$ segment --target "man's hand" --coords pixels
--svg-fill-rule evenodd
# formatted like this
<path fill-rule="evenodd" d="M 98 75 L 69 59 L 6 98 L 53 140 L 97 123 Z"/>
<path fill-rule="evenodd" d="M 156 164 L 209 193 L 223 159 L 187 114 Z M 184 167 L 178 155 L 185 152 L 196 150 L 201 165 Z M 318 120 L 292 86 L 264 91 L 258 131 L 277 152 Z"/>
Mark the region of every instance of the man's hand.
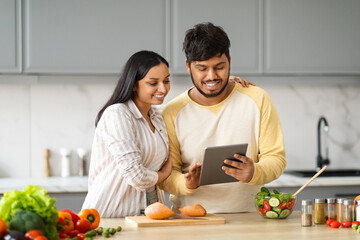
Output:
<path fill-rule="evenodd" d="M 198 187 L 199 185 L 200 176 L 201 168 L 201 163 L 197 163 L 190 167 L 189 172 L 185 174 L 186 187 L 189 189 L 194 189 Z"/>
<path fill-rule="evenodd" d="M 225 172 L 226 174 L 231 176 L 244 183 L 248 183 L 252 178 L 254 174 L 254 164 L 253 160 L 245 156 L 242 156 L 238 154 L 235 154 L 234 157 L 235 158 L 241 161 L 242 162 L 233 161 L 228 159 L 224 160 L 224 163 L 233 167 L 235 167 L 234 168 L 223 166 L 222 168 Z"/>
<path fill-rule="evenodd" d="M 248 87 L 251 85 L 253 86 L 257 86 L 255 84 L 243 78 L 236 76 L 232 76 L 232 74 L 229 78 L 230 81 L 237 82 L 241 84 L 242 86 L 247 88 Z"/>

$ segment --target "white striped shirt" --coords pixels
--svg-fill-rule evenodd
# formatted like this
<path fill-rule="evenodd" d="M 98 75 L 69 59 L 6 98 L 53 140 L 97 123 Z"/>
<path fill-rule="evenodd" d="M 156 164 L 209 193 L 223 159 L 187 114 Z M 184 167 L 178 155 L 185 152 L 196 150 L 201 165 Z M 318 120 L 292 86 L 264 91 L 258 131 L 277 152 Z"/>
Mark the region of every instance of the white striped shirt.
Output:
<path fill-rule="evenodd" d="M 102 217 L 122 217 L 127 216 L 140 215 L 140 210 L 146 208 L 146 190 L 152 188 L 156 183 L 158 179 L 157 171 L 159 170 L 168 157 L 168 138 L 164 122 L 160 112 L 154 106 L 150 109 L 149 113 L 153 125 L 160 135 L 162 139 L 163 146 L 157 146 L 156 135 L 151 130 L 147 122 L 138 109 L 133 101 L 129 100 L 128 102 L 109 106 L 104 112 L 96 128 L 92 149 L 89 175 L 88 192 L 82 208 L 93 208 L 97 209 Z M 157 188 L 159 201 L 164 203 L 164 196 L 162 191 Z M 166 153 L 162 154 L 157 153 L 157 149 L 163 152 L 165 148 Z M 164 158 L 155 158 L 160 155 Z"/>

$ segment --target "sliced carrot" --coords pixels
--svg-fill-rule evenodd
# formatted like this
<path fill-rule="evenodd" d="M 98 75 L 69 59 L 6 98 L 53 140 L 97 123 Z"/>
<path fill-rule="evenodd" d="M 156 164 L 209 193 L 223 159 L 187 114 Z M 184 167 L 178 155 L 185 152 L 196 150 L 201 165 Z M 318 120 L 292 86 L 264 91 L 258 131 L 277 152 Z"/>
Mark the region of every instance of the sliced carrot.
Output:
<path fill-rule="evenodd" d="M 162 219 L 166 219 L 175 215 L 175 213 L 165 205 L 159 202 L 156 202 L 146 207 L 145 211 L 145 215 L 149 218 L 154 219 L 158 219 L 158 220 Z"/>
<path fill-rule="evenodd" d="M 193 217 L 199 217 L 204 216 L 206 215 L 206 211 L 204 207 L 202 205 L 198 204 L 195 205 L 182 207 L 179 208 L 180 211 L 186 215 Z"/>

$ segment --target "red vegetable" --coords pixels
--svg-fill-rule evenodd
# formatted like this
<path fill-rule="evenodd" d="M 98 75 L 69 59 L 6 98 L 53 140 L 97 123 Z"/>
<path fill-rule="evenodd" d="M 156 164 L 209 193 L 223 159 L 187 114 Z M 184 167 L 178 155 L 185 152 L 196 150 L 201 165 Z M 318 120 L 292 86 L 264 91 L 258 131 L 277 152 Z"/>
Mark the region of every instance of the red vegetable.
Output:
<path fill-rule="evenodd" d="M 353 221 L 352 224 L 356 224 L 360 225 L 360 221 Z"/>
<path fill-rule="evenodd" d="M 267 202 L 269 201 L 264 200 L 263 205 L 266 212 L 271 210 L 271 207 L 269 203 Z"/>
<path fill-rule="evenodd" d="M 81 233 L 85 233 L 89 231 L 90 229 L 91 231 L 91 224 L 89 220 L 85 219 L 81 219 L 79 220 L 78 220 L 75 226 L 75 229 L 79 231 Z"/>
<path fill-rule="evenodd" d="M 351 227 L 351 223 L 348 221 L 343 221 L 341 224 L 342 227 L 347 228 Z"/>
<path fill-rule="evenodd" d="M 76 213 L 69 209 L 62 209 L 58 211 L 61 212 L 66 212 L 70 213 L 70 214 L 72 218 L 72 220 L 74 224 L 75 227 L 76 223 L 80 218 Z"/>
<path fill-rule="evenodd" d="M 330 225 L 333 221 L 337 221 L 333 219 L 328 219 L 326 222 L 326 223 L 329 227 Z"/>
<path fill-rule="evenodd" d="M 79 232 L 79 230 L 73 230 L 69 232 L 68 235 L 68 236 L 72 238 L 76 237 L 76 236 Z"/>
<path fill-rule="evenodd" d="M 38 236 L 44 235 L 42 234 L 43 233 L 38 230 L 31 230 L 27 232 L 26 232 L 25 236 L 26 240 L 32 240 L 36 238 Z"/>
<path fill-rule="evenodd" d="M 259 212 L 263 215 L 267 214 L 266 213 L 266 210 L 264 208 L 260 209 L 262 208 L 259 208 Z"/>
<path fill-rule="evenodd" d="M 285 202 L 283 202 L 279 204 L 278 208 L 280 209 L 284 209 L 287 205 L 287 203 Z"/>
<path fill-rule="evenodd" d="M 287 204 L 287 207 L 291 210 L 292 210 L 295 204 L 295 202 L 296 201 L 292 200 Z"/>
<path fill-rule="evenodd" d="M 335 228 L 339 228 L 341 224 L 337 221 L 334 221 L 330 223 L 330 227 Z"/>

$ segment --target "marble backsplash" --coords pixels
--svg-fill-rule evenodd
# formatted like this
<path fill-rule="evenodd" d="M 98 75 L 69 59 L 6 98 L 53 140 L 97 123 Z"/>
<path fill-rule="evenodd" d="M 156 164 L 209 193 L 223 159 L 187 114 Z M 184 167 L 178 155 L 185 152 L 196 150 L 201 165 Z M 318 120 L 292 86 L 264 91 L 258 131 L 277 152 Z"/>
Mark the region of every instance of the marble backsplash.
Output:
<path fill-rule="evenodd" d="M 0 76 L 0 177 L 41 177 L 44 162 L 43 151 L 47 147 L 51 150 L 50 163 L 52 176 L 60 176 L 61 164 L 60 148 L 67 148 L 71 150 L 71 175 L 77 175 L 79 159 L 75 150 L 80 147 L 87 149 L 88 153 L 85 158 L 89 162 L 90 153 L 94 129 L 94 122 L 97 112 L 111 94 L 117 80 L 116 76 L 5 76 Z M 325 116 L 329 124 L 329 132 L 323 135 L 323 151 L 326 145 L 329 150 L 330 168 L 360 168 L 360 77 L 252 77 L 247 78 L 266 90 L 272 98 L 280 116 L 285 139 L 288 166 L 287 170 L 302 169 L 314 169 L 317 152 L 317 123 L 320 116 Z M 193 85 L 187 76 L 177 76 L 172 78 L 172 88 L 167 98 L 166 102 Z"/>

